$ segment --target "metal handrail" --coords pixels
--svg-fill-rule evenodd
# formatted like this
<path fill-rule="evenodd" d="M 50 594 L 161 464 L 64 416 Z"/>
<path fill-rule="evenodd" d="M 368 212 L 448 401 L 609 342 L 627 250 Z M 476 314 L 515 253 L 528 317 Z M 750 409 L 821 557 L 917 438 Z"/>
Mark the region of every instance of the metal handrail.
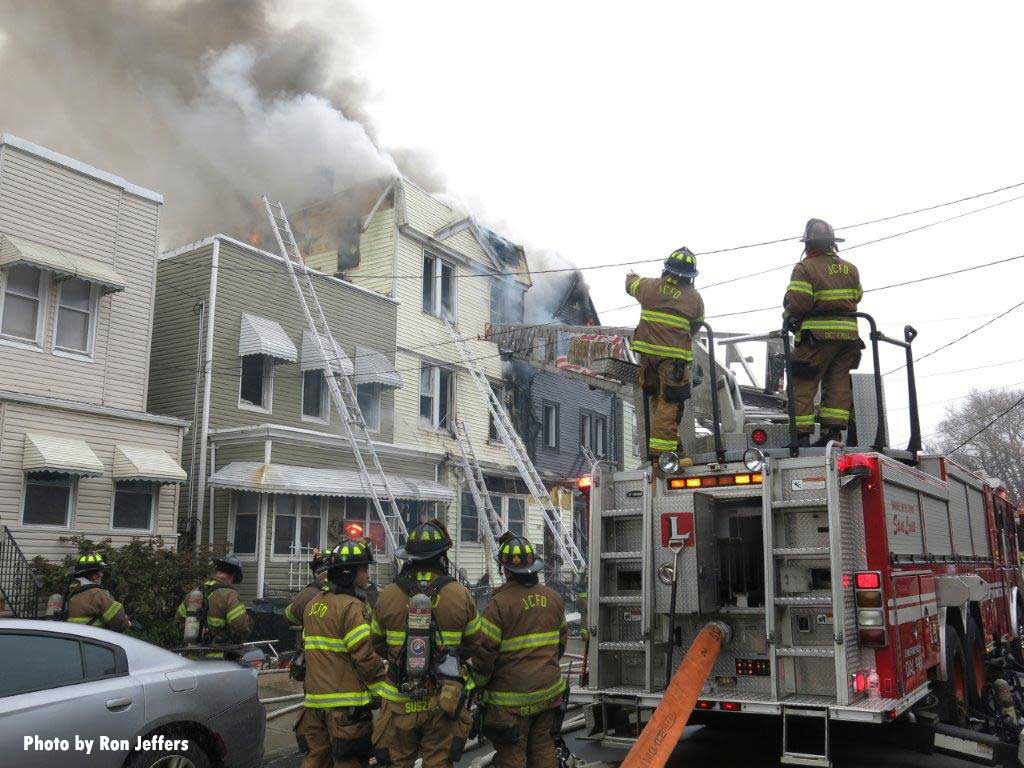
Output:
<path fill-rule="evenodd" d="M 20 618 L 38 618 L 39 595 L 43 585 L 42 579 L 33 570 L 30 563 L 20 548 L 8 527 L 3 525 L 3 534 L 0 538 L 0 594 L 14 615 Z"/>
<path fill-rule="evenodd" d="M 904 340 L 892 338 L 879 331 L 873 316 L 863 312 L 829 312 L 829 317 L 848 317 L 865 319 L 869 323 L 872 354 L 877 421 L 875 437 L 872 448 L 881 452 L 887 445 L 887 437 L 880 365 L 879 342 L 884 342 L 904 349 L 906 358 L 910 427 L 910 436 L 906 450 L 914 455 L 921 450 L 922 442 L 912 344 L 918 333 L 912 326 L 906 325 L 903 330 Z M 784 324 L 782 331 L 783 348 L 786 371 L 787 414 L 789 422 L 790 442 L 789 449 L 792 456 L 798 455 L 799 451 L 792 383 L 792 361 L 789 328 Z"/>
<path fill-rule="evenodd" d="M 720 409 L 718 394 L 718 379 L 715 355 L 715 342 L 714 333 L 710 325 L 701 319 L 700 321 L 692 321 L 692 324 L 704 329 L 707 336 L 707 349 L 709 360 L 709 374 L 712 406 L 713 432 L 715 452 L 719 461 L 725 461 L 725 451 L 722 443 Z"/>

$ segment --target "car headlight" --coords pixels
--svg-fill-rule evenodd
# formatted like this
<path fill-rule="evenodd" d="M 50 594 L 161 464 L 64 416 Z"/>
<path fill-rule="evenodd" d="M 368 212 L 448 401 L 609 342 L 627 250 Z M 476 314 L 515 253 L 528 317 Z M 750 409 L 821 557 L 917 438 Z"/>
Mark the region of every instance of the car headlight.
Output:
<path fill-rule="evenodd" d="M 744 452 L 743 461 L 746 469 L 751 472 L 757 472 L 763 467 L 765 460 L 764 454 L 758 448 L 749 448 Z"/>
<path fill-rule="evenodd" d="M 658 459 L 658 464 L 661 471 L 667 474 L 675 473 L 679 468 L 679 459 L 676 453 L 669 451 L 661 454 Z"/>

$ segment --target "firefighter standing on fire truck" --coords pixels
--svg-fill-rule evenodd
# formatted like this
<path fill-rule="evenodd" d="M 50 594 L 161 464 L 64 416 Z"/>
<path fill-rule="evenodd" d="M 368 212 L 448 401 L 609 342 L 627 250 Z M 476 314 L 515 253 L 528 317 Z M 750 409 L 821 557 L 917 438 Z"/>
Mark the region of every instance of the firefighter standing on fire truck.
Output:
<path fill-rule="evenodd" d="M 368 567 L 372 561 L 372 549 L 368 542 L 351 540 L 340 545 L 326 555 L 324 563 L 328 585 L 306 606 L 303 617 L 303 641 L 306 658 L 305 694 L 304 707 L 294 730 L 301 751 L 306 753 L 300 768 L 354 768 L 367 765 L 372 751 L 372 695 L 378 694 L 386 673 L 383 659 L 375 652 L 371 638 L 371 614 L 360 593 L 369 581 Z"/>
<path fill-rule="evenodd" d="M 795 403 L 796 425 L 801 445 L 808 446 L 815 427 L 814 399 L 820 384 L 822 390 L 819 413 L 822 430 L 816 447 L 841 438 L 841 431 L 847 428 L 852 405 L 852 389 L 850 371 L 858 367 L 864 345 L 858 334 L 857 318 L 837 317 L 835 313 L 856 311 L 863 292 L 856 266 L 836 255 L 836 243 L 841 241 L 827 222 L 819 219 L 809 219 L 802 240 L 805 245 L 805 258 L 794 267 L 784 300 L 784 316 L 787 326 L 796 333 L 792 358 L 793 394 Z"/>
<path fill-rule="evenodd" d="M 685 246 L 673 252 L 664 263 L 662 276 L 658 278 L 642 278 L 631 272 L 626 276 L 626 291 L 641 303 L 641 320 L 635 332 L 631 348 L 642 355 L 640 370 L 640 384 L 644 393 L 646 430 L 648 435 L 648 458 L 656 461 L 663 452 L 678 452 L 678 428 L 682 418 L 685 401 L 690 398 L 690 382 L 689 369 L 693 363 L 692 340 L 693 325 L 704 319 L 704 305 L 700 295 L 692 285 L 697 273 L 695 255 Z M 680 457 L 680 466 L 692 466 L 692 459 Z"/>
<path fill-rule="evenodd" d="M 497 561 L 505 576 L 505 584 L 496 589 L 481 618 L 481 641 L 473 662 L 473 674 L 478 687 L 482 688 L 485 707 L 482 732 L 494 745 L 496 753 L 493 763 L 496 768 L 524 768 L 528 766 L 556 766 L 556 742 L 561 730 L 565 689 L 559 662 L 567 644 L 567 626 L 563 601 L 554 590 L 538 582 L 538 573 L 544 566 L 525 537 L 507 533 L 498 542 Z"/>
<path fill-rule="evenodd" d="M 372 627 L 375 648 L 389 661 L 389 678 L 382 687 L 382 706 L 374 731 L 374 751 L 378 765 L 411 768 L 419 756 L 424 768 L 450 768 L 460 759 L 471 724 L 471 718 L 466 705 L 471 684 L 464 680 L 462 670 L 456 676 L 438 674 L 438 662 L 451 657 L 457 671 L 474 655 L 478 641 L 480 622 L 474 601 L 468 590 L 450 576 L 446 553 L 453 543 L 441 520 L 431 519 L 409 531 L 407 543 L 395 553 L 406 562 L 397 578 L 381 592 L 374 608 Z M 419 595 L 429 596 L 431 607 L 429 641 L 422 637 L 409 638 L 414 628 L 410 613 L 411 602 Z M 430 669 L 423 682 L 412 687 L 410 656 L 421 654 L 429 643 Z"/>
<path fill-rule="evenodd" d="M 123 632 L 129 629 L 132 625 L 121 603 L 117 601 L 100 584 L 104 571 L 109 567 L 99 552 L 88 552 L 80 555 L 76 562 L 66 602 L 66 621 L 73 623 L 79 623 L 102 627 L 115 631 Z"/>

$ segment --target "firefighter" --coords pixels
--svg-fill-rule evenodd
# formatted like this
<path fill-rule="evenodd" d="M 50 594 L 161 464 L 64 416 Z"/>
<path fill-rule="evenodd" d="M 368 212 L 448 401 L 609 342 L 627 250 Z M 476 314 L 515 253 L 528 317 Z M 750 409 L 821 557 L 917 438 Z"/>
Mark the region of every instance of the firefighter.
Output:
<path fill-rule="evenodd" d="M 319 596 L 324 587 L 326 579 L 325 560 L 324 554 L 315 548 L 309 565 L 312 578 L 305 588 L 297 595 L 285 609 L 284 616 L 293 627 L 301 630 L 305 608 L 313 599 Z"/>
<path fill-rule="evenodd" d="M 103 627 L 114 631 L 123 632 L 129 629 L 132 625 L 121 603 L 115 600 L 108 591 L 101 586 L 102 577 L 108 566 L 100 553 L 94 551 L 81 554 L 75 564 L 66 601 L 66 621 Z"/>
<path fill-rule="evenodd" d="M 568 643 L 564 601 L 554 590 L 540 583 L 537 575 L 543 566 L 531 543 L 523 536 L 507 533 L 499 541 L 497 561 L 505 577 L 505 583 L 495 591 L 481 618 L 481 639 L 473 663 L 473 675 L 478 687 L 482 688 L 485 708 L 482 732 L 496 748 L 495 768 L 525 768 L 557 765 L 556 742 L 560 737 L 566 681 L 561 675 L 559 661 Z"/>
<path fill-rule="evenodd" d="M 648 458 L 656 463 L 662 453 L 678 453 L 678 430 L 686 400 L 690 397 L 690 368 L 693 360 L 692 343 L 693 324 L 703 321 L 704 309 L 702 298 L 692 285 L 697 272 L 695 255 L 685 246 L 673 252 L 665 262 L 661 278 L 642 278 L 631 272 L 626 276 L 626 291 L 641 303 L 641 320 L 636 329 L 631 348 L 642 355 L 640 369 L 640 384 L 644 394 L 645 426 L 648 436 Z M 692 460 L 680 455 L 680 466 L 692 466 Z"/>
<path fill-rule="evenodd" d="M 450 768 L 461 756 L 472 721 L 466 705 L 472 684 L 465 679 L 465 666 L 476 650 L 480 621 L 473 598 L 465 587 L 449 575 L 450 567 L 446 553 L 453 543 L 442 521 L 432 518 L 409 531 L 407 543 L 395 553 L 405 564 L 393 583 L 382 590 L 375 605 L 372 629 L 375 647 L 389 662 L 389 678 L 383 686 L 381 712 L 374 730 L 374 752 L 379 765 L 411 768 L 419 756 L 424 768 Z M 425 602 L 420 596 L 429 598 L 429 617 L 410 609 Z"/>
<path fill-rule="evenodd" d="M 200 642 L 204 645 L 243 644 L 248 638 L 252 629 L 252 621 L 234 586 L 242 582 L 243 573 L 240 561 L 233 554 L 213 559 L 214 577 L 205 581 L 200 588 L 204 599 L 204 607 L 200 631 Z M 184 621 L 187 614 L 184 599 L 178 608 L 179 619 Z M 221 658 L 224 654 L 215 652 L 207 654 L 210 658 Z"/>
<path fill-rule="evenodd" d="M 827 222 L 811 218 L 807 223 L 802 241 L 805 245 L 805 257 L 794 267 L 784 300 L 784 316 L 787 327 L 795 332 L 795 343 L 792 355 L 793 390 L 796 425 L 800 445 L 808 446 L 815 427 L 814 399 L 820 384 L 821 394 L 819 414 L 822 431 L 816 446 L 825 446 L 829 441 L 841 439 L 841 431 L 847 428 L 852 404 L 852 389 L 850 371 L 858 367 L 864 345 L 859 337 L 857 319 L 852 317 L 837 317 L 834 313 L 856 311 L 862 292 L 857 266 L 837 256 L 836 243 L 841 242 Z"/>
<path fill-rule="evenodd" d="M 328 584 L 306 605 L 303 616 L 303 637 L 306 665 L 304 709 L 294 728 L 300 749 L 305 755 L 300 768 L 354 768 L 368 765 L 372 749 L 372 695 L 378 693 L 386 674 L 384 661 L 374 650 L 370 629 L 371 614 L 361 595 L 368 583 L 372 551 L 368 542 L 351 540 L 340 545 L 326 555 L 323 564 Z"/>

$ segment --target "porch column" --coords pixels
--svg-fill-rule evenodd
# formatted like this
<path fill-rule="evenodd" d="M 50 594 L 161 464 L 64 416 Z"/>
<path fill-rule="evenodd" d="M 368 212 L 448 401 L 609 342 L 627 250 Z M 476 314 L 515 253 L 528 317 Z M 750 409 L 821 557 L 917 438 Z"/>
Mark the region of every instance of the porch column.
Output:
<path fill-rule="evenodd" d="M 265 493 L 260 495 L 260 506 L 258 520 L 257 567 L 256 597 L 261 599 L 264 595 L 265 577 L 267 551 L 267 530 L 269 523 L 270 500 L 271 496 Z"/>

